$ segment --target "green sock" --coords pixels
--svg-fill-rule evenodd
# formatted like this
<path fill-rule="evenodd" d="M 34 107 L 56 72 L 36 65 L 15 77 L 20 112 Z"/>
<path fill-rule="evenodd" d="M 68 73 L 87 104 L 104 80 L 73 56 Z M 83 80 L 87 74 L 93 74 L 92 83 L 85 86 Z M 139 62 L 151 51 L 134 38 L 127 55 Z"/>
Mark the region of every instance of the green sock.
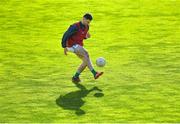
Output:
<path fill-rule="evenodd" d="M 76 72 L 74 76 L 75 77 L 79 77 L 80 73 L 78 72 Z"/>
<path fill-rule="evenodd" d="M 95 76 L 97 72 L 93 69 L 91 71 L 93 74 Z"/>

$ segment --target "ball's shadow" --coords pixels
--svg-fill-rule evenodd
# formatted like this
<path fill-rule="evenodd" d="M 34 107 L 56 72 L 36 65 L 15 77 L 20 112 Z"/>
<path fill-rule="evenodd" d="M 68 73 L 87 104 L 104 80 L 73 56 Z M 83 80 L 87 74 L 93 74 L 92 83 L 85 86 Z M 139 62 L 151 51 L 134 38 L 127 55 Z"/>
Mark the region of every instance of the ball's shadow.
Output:
<path fill-rule="evenodd" d="M 79 84 L 74 84 L 80 89 L 76 91 L 73 91 L 64 95 L 60 95 L 59 98 L 56 99 L 56 104 L 64 109 L 68 110 L 72 110 L 75 111 L 76 115 L 82 115 L 86 113 L 85 111 L 80 108 L 84 105 L 85 101 L 82 98 L 86 97 L 90 92 L 95 91 L 97 92 L 93 95 L 98 98 L 105 96 L 104 95 L 102 92 L 102 90 L 97 87 L 94 87 L 88 90 L 86 87 L 81 84 L 77 83 Z"/>

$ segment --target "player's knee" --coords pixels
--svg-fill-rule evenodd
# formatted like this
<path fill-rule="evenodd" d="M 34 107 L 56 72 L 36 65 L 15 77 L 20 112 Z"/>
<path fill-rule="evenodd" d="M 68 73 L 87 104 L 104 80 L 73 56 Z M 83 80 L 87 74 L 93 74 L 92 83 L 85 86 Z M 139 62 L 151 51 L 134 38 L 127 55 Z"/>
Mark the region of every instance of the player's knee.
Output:
<path fill-rule="evenodd" d="M 85 56 L 88 58 L 89 58 L 89 54 L 86 50 L 85 52 Z"/>
<path fill-rule="evenodd" d="M 87 54 L 84 56 L 87 61 L 89 59 L 89 55 Z"/>
<path fill-rule="evenodd" d="M 83 52 L 82 56 L 87 59 L 88 57 L 89 59 L 89 54 L 85 52 Z"/>

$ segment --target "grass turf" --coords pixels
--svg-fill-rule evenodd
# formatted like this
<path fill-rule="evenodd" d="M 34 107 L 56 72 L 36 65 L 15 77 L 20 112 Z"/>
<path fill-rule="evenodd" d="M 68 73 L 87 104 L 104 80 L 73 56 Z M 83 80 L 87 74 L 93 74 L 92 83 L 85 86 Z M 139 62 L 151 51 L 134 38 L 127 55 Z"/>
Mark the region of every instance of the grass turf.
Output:
<path fill-rule="evenodd" d="M 180 0 L 175 0 L 98 0 L 100 1 L 92 0 L 78 0 L 74 1 L 70 0 L 25 0 L 0 0 L 0 96 L 0 122 L 180 122 L 180 69 Z M 75 72 L 77 67 L 81 62 L 75 55 L 71 54 L 65 57 L 59 43 L 62 35 L 69 25 L 81 19 L 81 16 L 86 12 L 92 12 L 94 19 L 91 24 L 90 31 L 92 37 L 85 41 L 85 47 L 89 52 L 93 63 L 95 63 L 96 58 L 102 56 L 106 59 L 107 63 L 106 67 L 102 68 L 94 67 L 97 69 L 105 72 L 102 78 L 95 81 L 87 68 L 81 75 L 82 83 L 78 85 L 71 84 L 71 77 Z"/>

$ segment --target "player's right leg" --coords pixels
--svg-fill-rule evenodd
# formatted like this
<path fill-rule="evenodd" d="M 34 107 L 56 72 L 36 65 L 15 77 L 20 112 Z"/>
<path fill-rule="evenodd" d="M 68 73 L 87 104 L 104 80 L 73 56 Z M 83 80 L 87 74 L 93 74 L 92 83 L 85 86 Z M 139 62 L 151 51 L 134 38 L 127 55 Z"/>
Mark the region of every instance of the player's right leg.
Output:
<path fill-rule="evenodd" d="M 77 70 L 80 74 L 87 66 L 86 62 L 83 60 L 83 56 L 80 55 L 76 53 L 76 54 L 82 61 L 81 65 L 80 65 Z"/>
<path fill-rule="evenodd" d="M 82 56 L 77 53 L 75 53 L 82 61 L 82 63 L 78 68 L 75 74 L 72 78 L 72 82 L 77 83 L 79 83 L 81 81 L 79 77 L 79 76 L 84 69 L 85 69 L 87 65 L 86 62 L 83 61 L 83 56 Z"/>

